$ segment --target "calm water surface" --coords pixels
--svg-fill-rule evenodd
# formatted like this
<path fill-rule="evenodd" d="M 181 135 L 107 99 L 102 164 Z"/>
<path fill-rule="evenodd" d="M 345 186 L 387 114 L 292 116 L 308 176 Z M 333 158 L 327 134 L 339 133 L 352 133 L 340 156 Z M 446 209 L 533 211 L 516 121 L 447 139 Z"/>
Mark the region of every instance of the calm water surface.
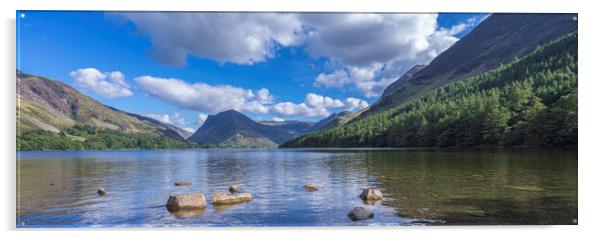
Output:
<path fill-rule="evenodd" d="M 45 152 L 19 152 L 17 180 L 17 226 L 22 227 L 60 227 L 217 226 L 315 226 L 469 224 L 577 224 L 577 150 L 442 150 L 420 149 L 394 150 L 241 150 L 216 149 L 210 150 Z M 207 209 L 175 214 L 166 211 L 165 204 L 170 194 L 204 192 L 209 204 Z M 251 202 L 225 207 L 216 207 L 210 204 L 212 192 L 227 192 L 229 185 L 238 185 L 243 191 L 252 193 L 254 197 Z M 377 187 L 383 191 L 385 198 L 380 204 L 366 206 L 358 196 L 365 187 Z M 374 211 L 375 217 L 368 221 L 351 222 L 346 215 L 355 206 L 368 207 Z M 304 191 L 303 185 L 310 182 L 317 184 L 320 190 L 313 192 Z M 175 181 L 190 181 L 193 186 L 183 187 L 173 186 Z M 96 195 L 96 190 L 102 187 L 109 193 L 102 197 Z"/>

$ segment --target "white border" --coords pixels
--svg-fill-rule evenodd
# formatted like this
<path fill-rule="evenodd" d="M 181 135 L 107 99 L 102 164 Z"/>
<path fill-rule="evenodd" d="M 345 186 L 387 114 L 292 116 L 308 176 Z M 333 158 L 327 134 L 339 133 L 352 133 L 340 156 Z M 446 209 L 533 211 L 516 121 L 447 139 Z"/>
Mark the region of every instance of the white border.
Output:
<path fill-rule="evenodd" d="M 1 98 L 2 122 L 0 126 L 1 137 L 0 146 L 4 157 L 0 158 L 3 164 L 0 188 L 2 238 L 127 238 L 173 238 L 180 237 L 223 238 L 249 237 L 278 238 L 386 238 L 392 237 L 415 238 L 540 238 L 590 238 L 602 235 L 600 223 L 601 167 L 602 158 L 597 151 L 601 130 L 601 94 L 602 88 L 600 40 L 600 28 L 602 9 L 596 6 L 595 1 L 525 0 L 372 0 L 352 4 L 344 0 L 220 0 L 208 2 L 185 0 L 96 0 L 3 0 L 0 7 L 2 14 L 2 42 L 0 46 L 3 53 Z M 49 229 L 36 230 L 15 229 L 15 48 L 15 17 L 17 9 L 24 10 L 150 10 L 173 11 L 332 11 L 355 12 L 573 12 L 579 13 L 579 109 L 579 226 L 547 226 L 425 227 L 410 227 L 396 228 L 390 227 L 366 228 L 342 227 L 327 228 L 321 227 L 299 228 L 230 228 L 166 229 L 151 228 L 137 229 L 71 229 L 67 230 Z"/>

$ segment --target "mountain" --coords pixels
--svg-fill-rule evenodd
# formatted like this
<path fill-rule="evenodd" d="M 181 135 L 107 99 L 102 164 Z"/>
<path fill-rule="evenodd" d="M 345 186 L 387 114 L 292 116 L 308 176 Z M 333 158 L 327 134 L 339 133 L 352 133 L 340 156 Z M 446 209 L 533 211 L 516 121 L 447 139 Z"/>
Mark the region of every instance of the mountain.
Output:
<path fill-rule="evenodd" d="M 387 96 L 392 94 L 402 87 L 405 82 L 421 70 L 425 68 L 428 65 L 422 65 L 418 64 L 420 65 L 416 65 L 409 70 L 400 77 L 386 88 L 385 89 L 382 95 Z"/>
<path fill-rule="evenodd" d="M 150 118 L 122 111 L 103 104 L 79 92 L 75 89 L 59 81 L 23 73 L 17 70 L 17 114 L 18 136 L 27 135 L 31 141 L 36 140 L 30 137 L 36 137 L 42 135 L 46 137 L 58 137 L 58 134 L 68 132 L 85 135 L 72 135 L 64 140 L 77 139 L 84 142 L 86 137 L 111 135 L 117 141 L 122 139 L 133 140 L 134 135 L 154 140 L 158 142 L 164 142 L 176 144 L 184 143 L 189 133 L 175 126 L 163 123 Z M 37 145 L 32 145 L 26 139 L 22 142 L 36 149 Z M 117 147 L 111 140 L 107 139 L 102 143 L 107 143 Z M 91 146 L 84 143 L 82 147 Z M 62 140 L 59 136 L 56 140 Z"/>
<path fill-rule="evenodd" d="M 532 53 L 479 75 L 452 82 L 428 92 L 421 96 L 404 102 L 392 108 L 375 113 L 334 128 L 318 131 L 284 143 L 280 147 L 477 147 L 481 146 L 544 147 L 576 147 L 578 138 L 577 53 L 577 33 L 573 32 L 537 49 Z"/>
<path fill-rule="evenodd" d="M 478 75 L 499 66 L 510 62 L 514 59 L 522 57 L 541 46 L 569 33 L 577 30 L 576 14 L 493 14 L 483 21 L 468 34 L 431 61 L 428 65 L 407 79 L 402 76 L 399 80 L 391 84 L 380 99 L 367 110 L 361 114 L 359 119 L 379 111 L 389 109 L 409 100 L 420 96 L 431 90 L 451 82 Z"/>
<path fill-rule="evenodd" d="M 334 124 L 342 116 L 349 114 L 350 112 L 335 113 L 324 119 L 318 122 L 290 121 L 284 121 L 280 122 L 274 121 L 261 121 L 257 122 L 243 114 L 234 110 L 229 110 L 214 115 L 210 115 L 205 122 L 189 139 L 190 141 L 200 143 L 218 145 L 229 147 L 275 147 L 286 141 L 308 133 L 316 131 Z"/>
<path fill-rule="evenodd" d="M 339 125 L 346 123 L 346 117 L 354 113 L 350 111 L 341 111 L 343 112 L 334 113 L 327 117 L 317 122 L 313 125 L 309 131 L 311 132 L 320 130 L 333 128 Z"/>

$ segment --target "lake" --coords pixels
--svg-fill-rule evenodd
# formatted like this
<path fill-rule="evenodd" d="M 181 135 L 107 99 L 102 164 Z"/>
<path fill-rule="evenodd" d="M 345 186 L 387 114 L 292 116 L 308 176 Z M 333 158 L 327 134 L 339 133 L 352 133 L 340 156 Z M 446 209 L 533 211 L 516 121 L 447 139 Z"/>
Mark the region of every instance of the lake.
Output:
<path fill-rule="evenodd" d="M 265 226 L 335 226 L 368 225 L 388 226 L 413 225 L 577 224 L 577 150 L 499 149 L 446 150 L 424 149 L 218 149 L 193 150 L 19 152 L 17 166 L 17 227 L 132 227 Z M 207 209 L 172 214 L 164 207 L 169 195 L 203 191 L 208 201 Z M 244 192 L 253 193 L 253 201 L 226 207 L 211 206 L 211 194 L 220 191 L 227 192 L 230 185 L 236 185 Z M 358 195 L 367 187 L 379 188 L 385 194 L 382 202 L 371 205 L 364 204 Z M 357 205 L 372 209 L 375 215 L 373 219 L 353 222 L 347 217 L 347 213 Z M 302 187 L 306 183 L 314 183 L 319 187 L 319 191 L 309 192 Z M 176 181 L 190 181 L 193 185 L 184 187 L 173 186 Z M 107 196 L 100 196 L 95 192 L 101 187 L 106 189 Z"/>

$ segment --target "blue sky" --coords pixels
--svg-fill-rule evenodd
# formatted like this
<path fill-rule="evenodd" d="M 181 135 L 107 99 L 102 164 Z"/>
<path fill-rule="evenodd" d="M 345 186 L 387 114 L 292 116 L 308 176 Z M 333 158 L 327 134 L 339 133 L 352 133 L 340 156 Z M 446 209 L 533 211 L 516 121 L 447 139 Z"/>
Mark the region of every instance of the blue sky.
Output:
<path fill-rule="evenodd" d="M 470 31 L 488 15 L 484 14 L 364 14 L 182 13 L 21 11 L 17 15 L 17 68 L 24 72 L 60 80 L 103 103 L 130 112 L 146 115 L 191 130 L 198 128 L 207 115 L 230 109 L 236 109 L 257 120 L 318 120 L 332 113 L 344 110 L 358 110 L 377 100 L 385 87 L 414 65 L 427 63 Z"/>

